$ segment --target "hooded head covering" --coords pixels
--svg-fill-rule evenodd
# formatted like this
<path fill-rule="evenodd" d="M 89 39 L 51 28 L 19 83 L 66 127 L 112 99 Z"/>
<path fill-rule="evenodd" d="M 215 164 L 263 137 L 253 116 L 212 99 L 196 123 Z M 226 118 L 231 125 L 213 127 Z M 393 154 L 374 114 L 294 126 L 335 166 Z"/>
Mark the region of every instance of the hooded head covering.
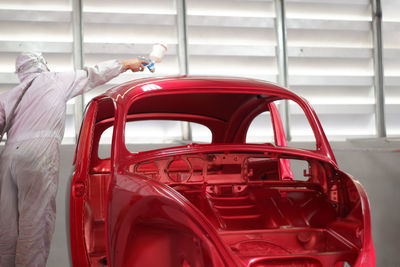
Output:
<path fill-rule="evenodd" d="M 17 57 L 15 66 L 16 68 L 16 72 L 21 83 L 25 79 L 32 74 L 38 73 L 45 72 L 49 71 L 46 60 L 44 58 L 41 53 L 31 52 L 25 52 L 23 53 Z"/>

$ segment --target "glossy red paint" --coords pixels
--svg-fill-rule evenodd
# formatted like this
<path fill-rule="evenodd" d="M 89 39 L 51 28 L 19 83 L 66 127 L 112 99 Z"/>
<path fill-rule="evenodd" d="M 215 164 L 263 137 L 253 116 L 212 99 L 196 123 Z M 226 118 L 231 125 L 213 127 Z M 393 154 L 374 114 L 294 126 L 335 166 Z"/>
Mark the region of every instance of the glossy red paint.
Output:
<path fill-rule="evenodd" d="M 82 126 L 74 163 L 75 169 L 71 187 L 70 211 L 71 251 L 74 266 L 303 266 L 342 266 L 346 262 L 352 266 L 375 266 L 375 256 L 371 233 L 370 211 L 366 194 L 361 185 L 349 175 L 339 170 L 334 156 L 317 116 L 308 102 L 289 91 L 270 83 L 246 79 L 199 77 L 170 77 L 158 79 L 143 79 L 122 84 L 95 98 L 89 105 Z M 125 142 L 125 122 L 149 119 L 178 120 L 201 123 L 212 131 L 212 144 L 191 144 L 136 153 L 128 151 Z M 315 135 L 315 150 L 288 148 L 280 117 L 274 101 L 286 99 L 296 102 L 304 112 Z M 269 111 L 274 133 L 274 144 L 246 144 L 246 135 L 250 124 L 256 116 L 265 111 Z M 110 126 L 114 127 L 110 158 L 102 159 L 98 156 L 100 135 Z M 290 160 L 302 161 L 308 166 L 301 175 L 306 179 L 298 180 Z"/>

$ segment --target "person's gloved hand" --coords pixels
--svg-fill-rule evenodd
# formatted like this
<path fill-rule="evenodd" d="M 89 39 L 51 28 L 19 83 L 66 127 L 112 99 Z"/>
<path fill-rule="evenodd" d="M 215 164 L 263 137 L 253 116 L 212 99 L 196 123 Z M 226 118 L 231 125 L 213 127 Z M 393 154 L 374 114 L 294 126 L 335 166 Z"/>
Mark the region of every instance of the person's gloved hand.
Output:
<path fill-rule="evenodd" d="M 121 62 L 123 66 L 123 71 L 125 71 L 129 69 L 134 72 L 143 71 L 145 66 L 143 65 L 145 64 L 149 64 L 149 62 L 145 60 L 139 58 L 136 58 L 132 59 L 122 60 Z"/>

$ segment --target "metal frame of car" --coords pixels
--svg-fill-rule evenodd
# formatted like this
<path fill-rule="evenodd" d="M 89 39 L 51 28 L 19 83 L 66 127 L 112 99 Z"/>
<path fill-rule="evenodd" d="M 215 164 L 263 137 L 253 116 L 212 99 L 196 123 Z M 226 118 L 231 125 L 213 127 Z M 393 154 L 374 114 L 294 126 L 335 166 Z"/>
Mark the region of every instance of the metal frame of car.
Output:
<path fill-rule="evenodd" d="M 189 247 L 193 245 L 208 255 L 199 261 L 205 266 L 249 266 L 285 265 L 292 260 L 300 266 L 326 266 L 337 260 L 336 266 L 342 266 L 345 261 L 352 261 L 352 266 L 374 266 L 375 257 L 372 239 L 369 205 L 367 196 L 361 185 L 349 175 L 339 170 L 334 155 L 315 112 L 307 101 L 288 90 L 271 83 L 256 80 L 222 77 L 190 77 L 186 76 L 136 80 L 115 87 L 104 94 L 93 99 L 88 106 L 77 146 L 74 162 L 75 169 L 71 187 L 70 210 L 70 229 L 71 251 L 74 266 L 94 266 L 87 253 L 88 241 L 85 218 L 88 195 L 88 175 L 91 168 L 101 173 L 103 169 L 109 168 L 111 179 L 105 190 L 105 231 L 104 241 L 106 257 L 95 258 L 99 265 L 128 266 L 137 259 L 133 259 L 133 250 L 139 250 L 143 253 L 156 250 L 146 243 L 146 238 L 142 236 L 143 246 L 129 245 L 129 239 L 133 236 L 132 223 L 139 218 L 145 218 L 157 225 L 151 218 L 157 216 L 165 222 L 181 243 Z M 183 196 L 166 185 L 148 178 L 132 175 L 127 166 L 146 161 L 189 154 L 225 152 L 225 151 L 260 153 L 279 160 L 281 172 L 290 178 L 290 168 L 286 159 L 293 158 L 313 160 L 326 165 L 331 175 L 347 185 L 347 195 L 350 188 L 355 191 L 361 207 L 353 209 L 362 215 L 362 221 L 357 229 L 348 229 L 349 233 L 357 235 L 361 242 L 358 248 L 344 239 L 346 233 L 329 231 L 357 251 L 357 258 L 330 258 L 325 255 L 286 255 L 266 257 L 256 257 L 242 261 L 222 240 L 215 228 L 199 210 Z M 315 150 L 288 148 L 278 109 L 270 103 L 265 107 L 249 102 L 246 115 L 240 113 L 240 120 L 229 124 L 229 129 L 220 127 L 217 119 L 196 114 L 179 114 L 159 112 L 154 108 L 155 112 L 132 114 L 130 108 L 140 101 L 161 96 L 189 95 L 193 94 L 237 94 L 257 96 L 262 101 L 263 97 L 276 100 L 292 100 L 302 108 L 314 133 L 316 146 Z M 133 153 L 128 150 L 125 143 L 125 122 L 131 120 L 158 119 L 173 119 L 173 118 L 202 123 L 210 128 L 213 134 L 212 144 L 208 145 L 191 144 L 186 146 L 138 153 Z M 275 136 L 275 147 L 264 144 L 246 144 L 245 140 L 248 124 L 260 113 L 267 108 L 271 113 Z M 105 162 L 97 158 L 100 133 L 111 125 L 114 126 L 110 161 Z M 134 210 L 134 195 L 151 197 L 158 206 L 170 210 L 171 214 L 165 214 Z M 321 189 L 324 194 L 341 194 L 338 190 L 331 190 L 336 185 L 326 183 Z M 191 266 L 189 262 L 196 262 L 193 255 L 186 255 L 188 261 L 179 266 Z M 107 101 L 107 108 L 115 110 L 99 110 L 99 104 L 103 101 Z M 140 187 L 158 191 L 150 193 L 137 192 Z M 289 181 L 288 184 L 299 187 L 304 186 L 303 182 Z M 148 234 L 156 235 L 157 231 Z"/>

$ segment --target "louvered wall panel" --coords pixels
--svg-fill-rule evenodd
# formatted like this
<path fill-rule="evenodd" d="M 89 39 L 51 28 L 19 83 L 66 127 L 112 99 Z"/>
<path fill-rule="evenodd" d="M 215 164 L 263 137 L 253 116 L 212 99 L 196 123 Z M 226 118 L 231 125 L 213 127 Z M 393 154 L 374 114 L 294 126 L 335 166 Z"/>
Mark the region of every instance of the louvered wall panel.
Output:
<path fill-rule="evenodd" d="M 384 64 L 384 73 L 385 77 L 384 81 L 385 85 L 385 107 L 387 132 L 388 136 L 400 136 L 400 14 L 400 1 L 392 0 L 382 1 L 383 21 L 382 26 L 383 30 Z"/>
<path fill-rule="evenodd" d="M 375 135 L 374 95 L 371 20 L 371 13 L 369 0 L 360 1 L 286 0 L 288 59 L 289 86 L 295 92 L 307 98 L 315 108 L 327 135 L 329 139 L 333 140 L 364 136 L 371 136 Z M 291 130 L 294 140 L 304 139 L 305 135 L 300 129 L 304 128 L 298 123 L 298 116 L 294 111 L 290 112 Z"/>
<path fill-rule="evenodd" d="M 187 0 L 187 31 L 189 74 L 198 75 L 222 75 L 248 77 L 272 81 L 277 81 L 276 45 L 275 30 L 275 10 L 273 1 L 237 1 L 231 0 L 205 1 Z"/>
<path fill-rule="evenodd" d="M 177 54 L 177 50 L 178 44 L 176 19 L 177 13 L 175 0 L 128 1 L 83 0 L 83 43 L 84 61 L 85 65 L 93 65 L 101 61 L 112 59 L 118 59 L 120 60 L 140 56 L 148 56 L 154 43 L 162 42 L 168 45 L 168 49 L 166 55 L 161 63 L 156 65 L 156 73 L 150 73 L 147 69 L 141 73 L 134 73 L 128 71 L 104 85 L 84 95 L 86 104 L 94 96 L 99 94 L 114 85 L 134 79 L 155 76 L 175 75 L 179 74 L 179 68 Z"/>
<path fill-rule="evenodd" d="M 308 99 L 316 109 L 330 140 L 375 136 L 375 109 L 371 16 L 370 0 L 286 0 L 287 48 L 290 89 Z M 275 31 L 275 8 L 273 0 L 231 0 L 207 1 L 186 0 L 187 43 L 189 75 L 229 75 L 255 78 L 276 82 L 278 76 Z M 124 1 L 83 0 L 83 57 L 85 65 L 94 65 L 100 61 L 114 58 L 121 59 L 149 54 L 153 43 L 162 41 L 168 44 L 168 51 L 163 63 L 158 65 L 156 73 L 125 73 L 84 96 L 85 102 L 114 85 L 128 80 L 155 75 L 159 76 L 179 74 L 178 45 L 177 0 Z M 72 0 L 5 0 L 0 2 L 0 93 L 9 90 L 19 83 L 14 73 L 14 59 L 21 51 L 32 50 L 41 51 L 47 59 L 52 70 L 73 70 Z M 386 115 L 387 132 L 389 136 L 400 136 L 400 20 L 398 15 L 400 11 L 400 2 L 396 0 L 386 0 L 382 2 L 383 12 L 383 31 Z M 293 106 L 290 116 L 293 140 L 307 140 L 308 132 L 303 130 L 305 123 Z M 73 142 L 75 133 L 74 122 L 74 99 L 68 103 L 66 129 L 64 142 Z"/>
<path fill-rule="evenodd" d="M 73 67 L 72 44 L 73 40 L 71 16 L 72 12 L 71 4 L 71 0 L 38 0 L 34 1 L 26 0 L 15 0 L 11 1 L 0 1 L 0 93 L 11 89 L 18 84 L 18 77 L 14 74 L 15 68 L 15 59 L 21 52 L 28 51 L 33 51 L 42 52 L 47 61 L 51 70 L 60 71 L 72 71 Z M 67 114 L 66 129 L 63 143 L 69 143 L 74 142 L 75 136 L 73 107 L 73 100 L 68 103 Z"/>

